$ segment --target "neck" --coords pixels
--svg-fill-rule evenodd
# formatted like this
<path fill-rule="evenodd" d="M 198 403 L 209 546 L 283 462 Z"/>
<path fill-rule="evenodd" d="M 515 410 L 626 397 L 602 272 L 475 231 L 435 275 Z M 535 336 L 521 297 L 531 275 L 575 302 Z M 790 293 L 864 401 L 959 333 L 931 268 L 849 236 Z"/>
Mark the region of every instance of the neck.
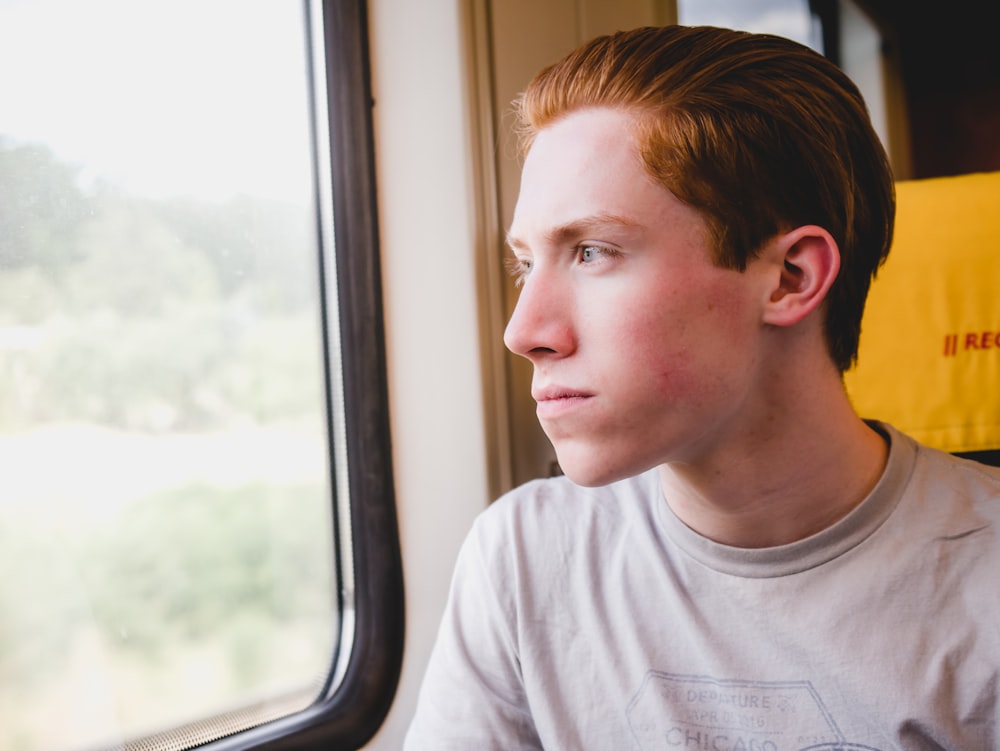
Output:
<path fill-rule="evenodd" d="M 884 439 L 854 414 L 837 376 L 834 385 L 817 389 L 815 380 L 806 399 L 796 399 L 785 391 L 784 398 L 772 400 L 760 413 L 767 416 L 722 441 L 716 450 L 690 461 L 666 463 L 660 467 L 661 486 L 668 503 L 682 521 L 701 535 L 723 544 L 748 548 L 770 547 L 790 543 L 819 532 L 845 516 L 869 494 L 883 472 L 888 450 Z"/>

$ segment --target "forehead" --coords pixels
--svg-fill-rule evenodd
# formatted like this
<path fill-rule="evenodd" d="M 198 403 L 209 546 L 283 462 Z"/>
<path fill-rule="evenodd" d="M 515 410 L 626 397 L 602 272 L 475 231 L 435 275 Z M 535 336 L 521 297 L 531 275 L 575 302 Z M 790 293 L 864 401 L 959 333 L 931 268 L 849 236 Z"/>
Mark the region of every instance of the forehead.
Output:
<path fill-rule="evenodd" d="M 642 164 L 632 130 L 633 117 L 626 112 L 608 108 L 590 108 L 572 112 L 560 118 L 537 133 L 527 153 L 522 171 L 521 197 L 536 188 L 546 188 L 550 179 L 599 178 L 604 174 L 642 170 Z"/>
<path fill-rule="evenodd" d="M 633 129 L 634 116 L 626 111 L 608 108 L 595 108 L 573 112 L 538 132 L 526 156 L 522 174 L 520 191 L 510 231 L 511 244 L 531 244 L 533 236 L 550 233 L 552 228 L 584 222 L 593 217 L 616 217 L 624 224 L 650 227 L 659 223 L 664 213 L 681 204 L 673 195 L 651 177 L 642 163 Z"/>

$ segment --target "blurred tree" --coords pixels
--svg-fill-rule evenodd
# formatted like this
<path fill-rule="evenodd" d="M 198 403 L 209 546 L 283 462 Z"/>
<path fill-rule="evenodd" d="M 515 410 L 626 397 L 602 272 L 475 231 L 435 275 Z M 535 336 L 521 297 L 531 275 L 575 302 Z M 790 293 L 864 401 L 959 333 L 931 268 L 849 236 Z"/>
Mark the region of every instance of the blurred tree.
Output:
<path fill-rule="evenodd" d="M 318 306 L 318 263 L 311 206 L 240 196 L 220 202 L 183 198 L 155 199 L 126 194 L 110 182 L 79 186 L 80 168 L 60 162 L 44 146 L 0 144 L 0 350 L 0 429 L 71 419 L 137 430 L 207 430 L 246 420 L 294 419 L 322 404 L 321 329 Z"/>
<path fill-rule="evenodd" d="M 32 144 L 14 145 L 0 137 L 0 269 L 11 269 L 34 265 L 57 267 L 72 263 L 76 258 L 75 233 L 91 213 L 90 202 L 77 185 L 80 167 L 58 161 L 47 147 Z"/>

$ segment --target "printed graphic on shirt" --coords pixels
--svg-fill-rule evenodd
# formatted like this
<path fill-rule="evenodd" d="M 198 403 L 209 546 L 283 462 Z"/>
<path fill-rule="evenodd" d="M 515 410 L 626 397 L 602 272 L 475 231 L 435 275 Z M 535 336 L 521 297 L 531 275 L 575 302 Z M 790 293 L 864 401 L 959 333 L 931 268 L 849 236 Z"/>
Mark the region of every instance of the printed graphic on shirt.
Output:
<path fill-rule="evenodd" d="M 720 680 L 704 677 L 649 671 L 626 710 L 630 728 L 642 751 L 820 751 L 880 751 L 872 747 L 847 741 L 810 682 L 763 682 Z"/>

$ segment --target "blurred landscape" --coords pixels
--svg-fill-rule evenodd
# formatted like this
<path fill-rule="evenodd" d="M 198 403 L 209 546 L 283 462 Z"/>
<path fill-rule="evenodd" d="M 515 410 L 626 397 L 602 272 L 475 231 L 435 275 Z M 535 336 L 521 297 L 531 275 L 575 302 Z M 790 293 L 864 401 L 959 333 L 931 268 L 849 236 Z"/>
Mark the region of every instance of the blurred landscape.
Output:
<path fill-rule="evenodd" d="M 12 751 L 100 747 L 290 690 L 321 686 L 336 646 L 336 596 L 316 246 L 312 206 L 240 195 L 224 200 L 138 196 L 86 175 L 82 166 L 59 160 L 47 147 L 0 136 L 0 470 L 4 479 L 0 495 L 0 747 Z"/>

